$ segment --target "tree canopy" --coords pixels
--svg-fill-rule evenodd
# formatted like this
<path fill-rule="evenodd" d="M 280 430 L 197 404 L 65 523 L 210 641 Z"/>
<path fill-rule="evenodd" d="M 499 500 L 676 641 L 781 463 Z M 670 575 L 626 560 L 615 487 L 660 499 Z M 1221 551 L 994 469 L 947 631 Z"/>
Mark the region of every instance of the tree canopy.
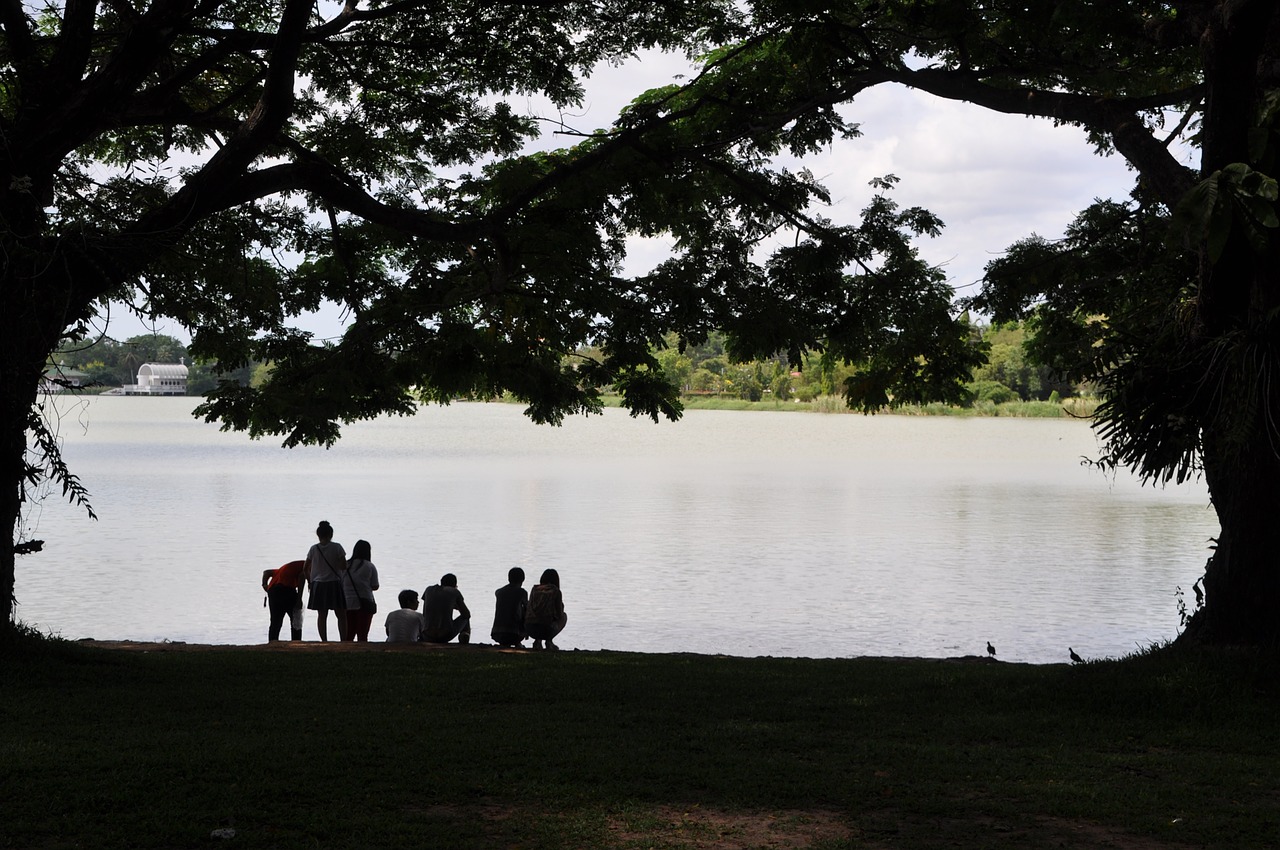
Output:
<path fill-rule="evenodd" d="M 1264 514 L 1280 506 L 1271 383 L 1249 383 L 1255 365 L 1269 370 L 1277 272 L 1274 162 L 1280 15 L 1272 1 L 956 0 L 773 0 L 360 2 L 320 7 L 294 0 L 69 1 L 41 8 L 3 1 L 0 123 L 9 178 L 1 181 L 0 412 L 8 470 L 5 519 L 17 518 L 25 483 L 51 471 L 25 456 L 43 358 L 64 338 L 81 335 L 110 298 L 190 328 L 192 355 L 233 370 L 256 360 L 275 364 L 260 385 L 222 384 L 200 412 L 253 435 L 280 435 L 286 445 L 336 440 L 343 422 L 470 394 L 514 393 L 539 423 L 599 409 L 602 388 L 615 388 L 635 415 L 678 417 L 680 404 L 652 350 L 668 334 L 695 346 L 721 328 L 731 357 L 815 352 L 856 366 L 843 391 L 856 408 L 957 397 L 978 360 L 942 272 L 919 260 L 912 241 L 942 226 L 930 212 L 893 203 L 890 178 L 877 182 L 858 223 L 839 227 L 823 216 L 827 192 L 807 171 L 777 165 L 779 153 L 801 157 L 861 131 L 835 108 L 875 85 L 899 85 L 984 108 L 1082 127 L 1097 150 L 1125 157 L 1137 176 L 1133 198 L 1088 212 L 1064 246 L 1023 245 L 994 269 L 980 302 L 1009 318 L 1035 313 L 1045 351 L 1108 390 L 1101 421 L 1110 457 L 1155 478 L 1205 469 L 1225 529 L 1207 578 L 1202 634 L 1252 642 L 1280 637 L 1280 575 Z M 557 151 L 521 152 L 539 127 L 510 101 L 534 93 L 565 106 L 581 97 L 581 74 L 652 47 L 699 56 L 695 75 L 638 95 L 617 121 Z M 321 345 L 290 323 L 325 300 L 342 306 L 351 320 L 340 341 Z M 670 257 L 644 273 L 623 273 L 627 237 L 659 234 L 674 240 Z M 1201 152 L 1199 175 L 1170 151 L 1176 142 Z M 12 595 L 12 561 L 0 563 L 8 599 Z"/>

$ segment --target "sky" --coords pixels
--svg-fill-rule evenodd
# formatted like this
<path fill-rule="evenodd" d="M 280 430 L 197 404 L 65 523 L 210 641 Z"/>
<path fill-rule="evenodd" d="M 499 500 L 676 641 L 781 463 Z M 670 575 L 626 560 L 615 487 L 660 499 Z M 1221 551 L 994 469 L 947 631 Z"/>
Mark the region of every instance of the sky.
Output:
<path fill-rule="evenodd" d="M 973 294 L 985 264 L 1013 243 L 1034 233 L 1050 239 L 1059 237 L 1077 213 L 1098 198 L 1126 198 L 1134 177 L 1122 158 L 1096 156 L 1081 130 L 1037 119 L 993 113 L 968 104 L 942 100 L 895 85 L 871 89 L 841 108 L 846 118 L 861 125 L 862 137 L 835 143 L 825 151 L 793 165 L 807 167 L 831 191 L 833 206 L 820 212 L 838 223 L 853 222 L 874 193 L 868 181 L 892 173 L 901 180 L 890 195 L 902 206 L 923 206 L 938 215 L 946 225 L 941 237 L 916 242 L 923 258 L 942 267 L 958 296 Z M 622 66 L 601 68 L 585 81 L 587 96 L 581 108 L 560 114 L 544 101 L 511 98 L 513 108 L 586 131 L 610 125 L 621 107 L 642 91 L 668 83 L 675 74 L 687 73 L 687 65 L 679 57 L 649 54 Z M 660 262 L 671 248 L 668 240 L 633 241 L 627 271 L 635 273 Z M 338 307 L 330 306 L 296 323 L 324 339 L 341 335 L 344 320 Z M 152 330 L 120 308 L 114 308 L 109 335 L 121 339 Z M 548 132 L 534 147 L 567 147 L 574 139 Z M 163 321 L 153 330 L 186 340 L 188 335 L 173 321 Z"/>

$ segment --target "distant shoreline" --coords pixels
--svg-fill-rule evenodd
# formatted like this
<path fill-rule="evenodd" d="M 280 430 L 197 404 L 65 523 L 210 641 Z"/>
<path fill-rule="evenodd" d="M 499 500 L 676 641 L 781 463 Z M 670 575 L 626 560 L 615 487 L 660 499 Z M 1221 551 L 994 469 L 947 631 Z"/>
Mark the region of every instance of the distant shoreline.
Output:
<path fill-rule="evenodd" d="M 243 651 L 290 652 L 330 651 L 347 652 L 373 651 L 402 652 L 428 651 L 433 652 L 445 650 L 494 652 L 517 655 L 543 655 L 528 647 L 510 648 L 487 643 L 461 645 L 456 643 L 388 643 L 384 641 L 350 642 L 309 640 L 303 641 L 280 641 L 249 644 L 220 644 L 167 641 L 108 640 L 84 638 L 67 642 L 75 645 L 111 651 L 142 652 L 185 652 L 189 653 Z M 998 664 L 1039 667 L 1050 666 L 1057 663 L 1035 664 L 1028 662 L 1006 662 L 985 656 L 973 655 L 946 657 L 900 656 L 799 657 L 787 656 L 725 656 L 694 652 L 647 652 L 601 649 L 597 650 L 563 649 L 561 654 L 620 654 L 654 656 L 732 657 L 747 660 L 766 658 L 771 660 L 880 661 L 892 663 L 939 663 Z"/>
<path fill-rule="evenodd" d="M 981 400 L 968 408 L 936 402 L 923 405 L 910 405 L 879 410 L 874 415 L 976 418 L 1073 419 L 1089 421 L 1101 402 L 1097 398 L 1074 397 L 1057 401 L 1016 401 L 997 404 Z M 752 401 L 718 396 L 681 396 L 680 401 L 684 410 L 713 410 L 837 414 L 863 414 L 845 406 L 841 397 L 825 396 L 808 402 L 796 400 L 781 401 L 771 400 Z M 144 395 L 129 395 L 110 391 L 96 392 L 82 391 L 57 394 L 87 398 L 107 397 L 116 398 L 148 398 Z M 621 396 L 609 394 L 601 398 L 605 408 L 623 408 Z M 153 398 L 182 398 L 198 400 L 204 396 L 157 395 Z M 492 401 L 517 405 L 524 403 L 507 396 Z M 484 400 L 459 399 L 456 403 L 490 403 Z"/>
<path fill-rule="evenodd" d="M 1074 397 L 1057 401 L 1018 401 L 996 404 L 989 402 L 976 402 L 972 407 L 961 407 L 937 402 L 924 405 L 909 405 L 897 408 L 886 408 L 873 415 L 913 416 L 934 416 L 972 418 L 1016 418 L 1077 419 L 1088 422 L 1101 402 L 1094 398 Z M 680 401 L 685 410 L 722 410 L 776 412 L 799 412 L 829 414 L 854 414 L 863 415 L 861 411 L 849 409 L 839 397 L 825 396 L 810 402 L 765 400 L 756 402 L 740 399 L 719 397 L 681 396 Z M 621 397 L 614 395 L 604 397 L 605 407 L 621 407 Z"/>

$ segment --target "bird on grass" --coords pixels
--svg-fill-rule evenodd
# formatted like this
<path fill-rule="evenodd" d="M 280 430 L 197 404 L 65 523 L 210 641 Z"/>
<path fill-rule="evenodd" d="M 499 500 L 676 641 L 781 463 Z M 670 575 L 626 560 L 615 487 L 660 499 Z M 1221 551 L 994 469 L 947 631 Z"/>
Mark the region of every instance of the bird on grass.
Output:
<path fill-rule="evenodd" d="M 989 656 L 993 658 L 996 656 L 996 650 L 994 646 L 988 640 L 986 644 L 986 649 Z"/>
<path fill-rule="evenodd" d="M 1073 663 L 1083 663 L 1084 659 L 1079 656 L 1073 649 L 1069 647 L 1069 654 L 1070 658 Z"/>

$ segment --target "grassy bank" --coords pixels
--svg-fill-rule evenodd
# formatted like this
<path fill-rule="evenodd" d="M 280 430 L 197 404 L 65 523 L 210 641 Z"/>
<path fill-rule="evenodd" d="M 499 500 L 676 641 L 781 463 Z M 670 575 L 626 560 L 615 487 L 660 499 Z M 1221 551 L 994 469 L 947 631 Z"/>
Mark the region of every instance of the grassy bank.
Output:
<path fill-rule="evenodd" d="M 275 650 L 121 651 L 58 644 L 0 658 L 1 846 L 17 848 L 126 847 L 634 848 L 861 847 L 1265 847 L 1280 843 L 1280 804 L 1273 778 L 1280 774 L 1280 662 L 1259 656 L 1170 654 L 1073 667 L 944 661 L 756 659 L 611 653 L 506 653 L 483 647 L 399 651 L 333 649 L 312 644 Z M 222 843 L 212 831 L 230 828 L 236 835 Z"/>
<path fill-rule="evenodd" d="M 1045 401 L 1017 401 L 997 404 L 987 401 L 977 402 L 968 408 L 938 403 L 923 405 L 911 405 L 882 411 L 887 415 L 977 417 L 1056 418 L 1089 418 L 1097 407 L 1098 400 L 1089 398 L 1072 398 L 1055 402 Z M 810 402 L 767 400 L 755 402 L 735 398 L 708 396 L 691 396 L 680 399 L 686 410 L 736 410 L 829 413 L 852 413 L 840 398 L 824 396 Z M 621 407 L 620 397 L 611 395 L 604 398 L 607 407 Z"/>

